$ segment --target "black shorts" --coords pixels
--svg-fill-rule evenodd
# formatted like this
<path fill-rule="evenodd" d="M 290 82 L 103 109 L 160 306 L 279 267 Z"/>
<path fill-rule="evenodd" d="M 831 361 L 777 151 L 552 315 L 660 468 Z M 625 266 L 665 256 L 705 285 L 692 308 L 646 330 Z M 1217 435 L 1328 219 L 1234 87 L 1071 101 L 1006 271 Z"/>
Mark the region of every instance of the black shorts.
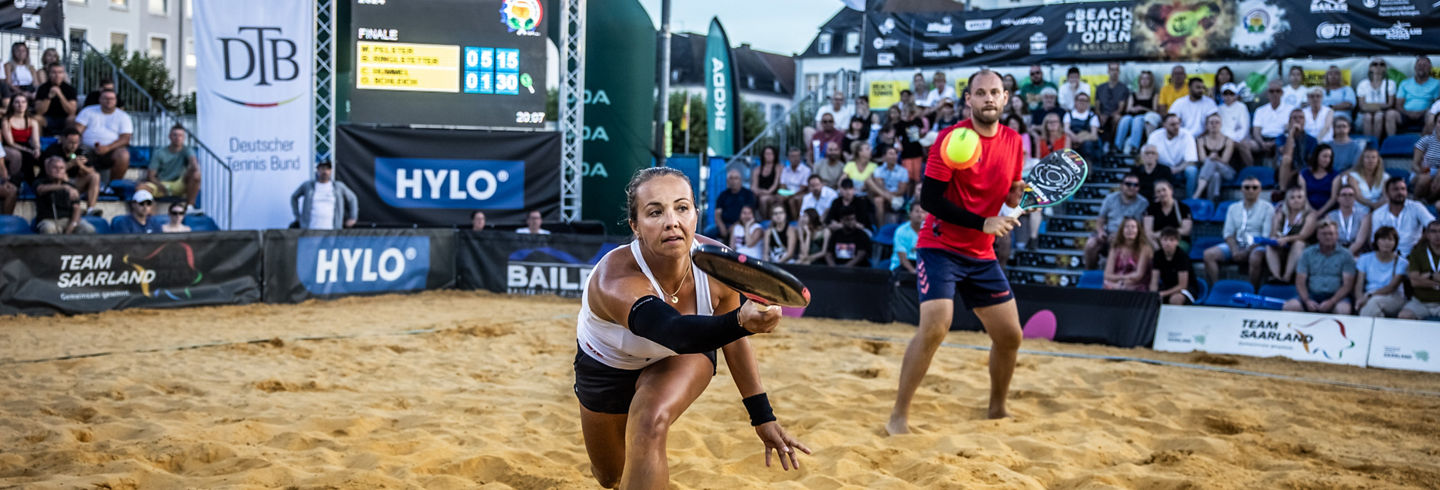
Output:
<path fill-rule="evenodd" d="M 936 299 L 956 299 L 957 293 L 966 308 L 971 309 L 995 305 L 1008 301 L 1014 298 L 1007 279 L 996 260 L 977 259 L 935 248 L 918 248 L 917 285 L 921 302 Z"/>
<path fill-rule="evenodd" d="M 591 411 L 608 414 L 628 414 L 631 399 L 635 396 L 638 379 L 643 370 L 633 370 L 619 369 L 603 364 L 584 352 L 577 343 L 577 353 L 574 361 L 575 379 L 573 389 L 581 405 Z M 712 368 L 716 365 L 717 355 L 714 349 L 703 354 L 712 362 Z"/>
<path fill-rule="evenodd" d="M 107 170 L 113 167 L 115 162 L 113 156 L 117 149 L 105 154 L 100 154 L 97 152 L 92 152 L 94 160 L 89 162 L 89 165 L 96 170 Z M 111 180 L 119 180 L 124 178 L 124 176 L 111 176 Z"/>

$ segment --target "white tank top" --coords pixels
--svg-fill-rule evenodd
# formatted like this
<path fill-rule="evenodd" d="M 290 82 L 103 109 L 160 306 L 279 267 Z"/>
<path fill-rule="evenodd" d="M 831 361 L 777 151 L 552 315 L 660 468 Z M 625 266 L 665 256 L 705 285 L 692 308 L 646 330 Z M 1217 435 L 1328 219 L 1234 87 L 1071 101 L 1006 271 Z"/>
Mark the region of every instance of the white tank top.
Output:
<path fill-rule="evenodd" d="M 582 304 L 577 321 L 577 339 L 581 350 L 594 359 L 608 366 L 619 369 L 636 370 L 646 367 L 667 357 L 678 355 L 673 350 L 634 334 L 628 329 L 618 324 L 601 319 L 591 310 L 588 300 L 589 280 L 582 289 Z M 707 275 L 692 264 L 692 277 L 695 284 L 697 315 L 714 315 Z M 638 241 L 632 241 L 629 246 L 637 264 L 650 282 L 657 296 L 664 298 L 667 294 L 662 290 L 641 254 Z"/>

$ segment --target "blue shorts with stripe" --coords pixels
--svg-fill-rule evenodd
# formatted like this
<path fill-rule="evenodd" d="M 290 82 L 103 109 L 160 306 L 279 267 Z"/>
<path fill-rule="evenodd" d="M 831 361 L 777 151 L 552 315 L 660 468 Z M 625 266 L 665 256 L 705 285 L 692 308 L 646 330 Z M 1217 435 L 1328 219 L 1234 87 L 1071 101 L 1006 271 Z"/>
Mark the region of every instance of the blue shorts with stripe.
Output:
<path fill-rule="evenodd" d="M 1014 298 L 1007 278 L 996 260 L 976 259 L 946 250 L 934 248 L 919 248 L 918 252 L 917 283 L 921 302 L 936 299 L 956 299 L 958 293 L 959 298 L 968 309 L 990 306 L 1006 302 Z"/>

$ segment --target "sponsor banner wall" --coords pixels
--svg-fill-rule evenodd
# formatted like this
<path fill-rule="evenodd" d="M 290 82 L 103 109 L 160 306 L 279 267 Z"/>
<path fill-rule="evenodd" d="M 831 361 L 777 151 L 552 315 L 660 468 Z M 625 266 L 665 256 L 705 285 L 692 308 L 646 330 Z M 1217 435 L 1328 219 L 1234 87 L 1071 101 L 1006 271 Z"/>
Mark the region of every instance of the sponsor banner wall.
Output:
<path fill-rule="evenodd" d="M 354 191 L 359 202 L 359 222 L 386 226 L 468 226 L 473 211 L 484 211 L 490 223 L 513 224 L 523 223 L 526 212 L 537 210 L 552 218 L 558 209 L 560 134 L 555 132 L 512 132 L 395 128 L 340 125 L 337 134 L 337 177 Z"/>
<path fill-rule="evenodd" d="M 1297 360 L 1344 364 L 1364 367 L 1370 351 L 1371 335 L 1374 319 L 1348 316 L 1252 309 L 1162 305 L 1154 341 L 1154 349 L 1175 352 L 1203 351 L 1214 353 L 1239 354 L 1260 357 L 1281 356 Z"/>
<path fill-rule="evenodd" d="M 510 232 L 477 232 L 462 230 L 459 234 L 456 261 L 458 278 L 457 287 L 461 289 L 483 289 L 498 293 L 534 295 L 539 294 L 578 298 L 595 264 L 609 251 L 630 241 L 628 237 L 559 234 L 545 235 L 523 235 Z"/>
<path fill-rule="evenodd" d="M 268 303 L 296 303 L 313 298 L 331 298 L 349 295 L 406 292 L 453 287 L 455 283 L 455 231 L 450 229 L 353 229 L 340 231 L 271 230 L 265 232 L 265 278 L 264 301 Z"/>
<path fill-rule="evenodd" d="M 62 0 L 0 0 L 0 30 L 36 35 L 61 38 L 65 37 L 65 21 L 63 13 Z"/>
<path fill-rule="evenodd" d="M 226 226 L 232 229 L 284 228 L 294 220 L 288 199 L 296 188 L 311 177 L 315 163 L 312 157 L 312 80 L 314 41 L 312 31 L 314 15 L 312 3 L 288 0 L 194 0 L 194 17 L 197 60 L 197 101 L 199 136 L 233 172 L 233 187 L 229 193 L 219 189 L 227 179 L 211 178 L 204 179 L 202 196 L 233 196 L 234 215 Z M 207 201 L 204 206 L 208 209 L 225 203 Z"/>
<path fill-rule="evenodd" d="M 0 236 L 0 297 L 0 315 L 19 314 L 78 314 L 137 307 L 155 308 L 206 305 L 251 303 L 261 299 L 262 246 L 259 232 L 215 232 L 203 233 L 151 235 L 23 236 Z"/>
<path fill-rule="evenodd" d="M 1376 367 L 1434 372 L 1440 372 L 1440 350 L 1440 329 L 1434 321 L 1417 321 L 1380 318 L 1375 318 L 1368 359 L 1368 366 Z"/>

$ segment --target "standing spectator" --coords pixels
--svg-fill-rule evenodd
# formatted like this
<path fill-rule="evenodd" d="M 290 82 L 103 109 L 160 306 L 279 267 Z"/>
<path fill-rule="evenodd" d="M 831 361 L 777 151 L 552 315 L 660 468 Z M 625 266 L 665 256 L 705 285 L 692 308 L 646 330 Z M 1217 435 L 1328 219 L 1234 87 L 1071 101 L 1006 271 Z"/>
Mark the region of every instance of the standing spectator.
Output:
<path fill-rule="evenodd" d="M 87 94 L 80 108 L 83 110 L 86 107 L 97 105 L 100 103 L 100 94 L 105 91 L 115 91 L 117 94 L 116 106 L 122 109 L 126 108 L 126 101 L 122 98 L 118 97 L 118 92 L 116 88 L 115 83 L 111 78 L 101 78 L 98 86 L 93 90 Z"/>
<path fill-rule="evenodd" d="M 82 143 L 93 147 L 97 158 L 93 165 L 97 171 L 110 171 L 110 180 L 123 180 L 130 164 L 130 155 L 128 148 L 134 129 L 130 116 L 123 110 L 116 107 L 116 93 L 112 91 L 103 91 L 100 96 L 101 101 L 99 107 L 89 107 L 83 110 L 76 116 L 75 126 L 82 134 Z"/>
<path fill-rule="evenodd" d="M 1336 115 L 1344 114 L 1348 115 L 1354 109 L 1357 102 L 1357 95 L 1354 89 L 1343 83 L 1341 70 L 1336 65 L 1332 65 L 1326 70 L 1323 92 L 1322 104 L 1333 110 Z"/>
<path fill-rule="evenodd" d="M 1155 146 L 1159 152 L 1159 162 L 1170 167 L 1173 175 L 1184 175 L 1186 183 L 1186 195 L 1191 196 L 1196 195 L 1196 187 L 1198 183 L 1198 161 L 1199 157 L 1195 138 L 1181 130 L 1180 118 L 1174 114 L 1167 114 L 1163 120 L 1163 127 L 1152 132 L 1147 139 L 1147 144 Z"/>
<path fill-rule="evenodd" d="M 730 247 L 738 253 L 757 259 L 763 260 L 764 254 L 763 247 L 764 229 L 756 220 L 752 205 L 744 205 L 740 210 L 738 220 L 733 225 L 728 234 Z"/>
<path fill-rule="evenodd" d="M 1204 130 L 1205 119 L 1210 115 L 1218 112 L 1218 107 L 1213 99 L 1206 95 L 1206 88 L 1202 79 L 1196 77 L 1189 80 L 1189 92 L 1187 96 L 1175 100 L 1169 107 L 1169 112 L 1180 117 L 1183 131 L 1192 137 L 1200 135 Z"/>
<path fill-rule="evenodd" d="M 1357 164 L 1362 152 L 1366 146 L 1366 142 L 1351 138 L 1352 123 L 1349 117 L 1342 114 L 1334 118 L 1333 140 L 1329 143 L 1334 154 L 1334 165 L 1336 172 L 1346 172 Z"/>
<path fill-rule="evenodd" d="M 830 230 L 823 223 L 819 214 L 815 208 L 807 208 L 800 214 L 801 251 L 795 263 L 802 264 L 813 264 L 819 261 L 828 260 L 830 245 Z"/>
<path fill-rule="evenodd" d="M 1356 91 L 1358 106 L 1357 117 L 1360 122 L 1362 132 L 1378 141 L 1386 135 L 1395 134 L 1400 115 L 1395 100 L 1397 84 L 1388 78 L 1388 67 L 1386 61 L 1380 58 L 1375 58 L 1370 61 L 1366 79 L 1359 82 Z"/>
<path fill-rule="evenodd" d="M 24 41 L 19 41 L 12 44 L 12 52 L 11 59 L 5 63 L 4 68 L 6 77 L 5 81 L 13 96 L 23 95 L 27 97 L 35 97 L 36 81 L 37 75 L 29 57 L 29 50 Z"/>
<path fill-rule="evenodd" d="M 1155 200 L 1147 208 L 1143 218 L 1146 237 L 1153 245 L 1158 243 L 1160 236 L 1155 230 L 1172 229 L 1176 230 L 1182 251 L 1188 253 L 1190 246 L 1190 238 L 1193 225 L 1191 210 L 1187 204 L 1175 200 L 1173 188 L 1168 181 L 1157 181 L 1154 187 Z"/>
<path fill-rule="evenodd" d="M 186 143 L 188 132 L 178 124 L 169 129 L 169 146 L 157 148 L 152 151 L 147 178 L 147 184 L 154 189 L 159 190 L 163 196 L 184 196 L 186 208 L 192 212 L 201 187 L 201 171 L 196 158 Z"/>
<path fill-rule="evenodd" d="M 1106 253 L 1111 237 L 1118 232 L 1123 221 L 1127 218 L 1140 219 L 1150 204 L 1138 194 L 1139 188 L 1139 178 L 1126 174 L 1118 191 L 1112 192 L 1103 201 L 1097 218 L 1096 231 L 1085 244 L 1084 259 L 1086 268 L 1092 270 L 1098 267 L 1099 257 Z"/>
<path fill-rule="evenodd" d="M 936 112 L 940 109 L 942 105 L 948 101 L 953 106 L 959 100 L 954 88 L 947 83 L 946 76 L 943 71 L 936 71 L 933 76 L 932 80 L 931 89 L 925 93 L 924 97 L 926 104 L 921 104 L 930 108 L 931 113 Z"/>
<path fill-rule="evenodd" d="M 1356 191 L 1353 187 L 1344 186 L 1338 188 L 1336 209 L 1326 214 L 1326 219 L 1336 223 L 1338 233 L 1337 237 L 1339 246 L 1350 250 L 1351 254 L 1358 256 L 1366 247 L 1371 225 L 1370 209 L 1362 204 L 1356 202 Z"/>
<path fill-rule="evenodd" d="M 828 212 L 832 204 L 838 197 L 838 193 L 832 188 L 824 185 L 819 176 L 811 175 L 808 181 L 808 189 L 810 190 L 802 195 L 802 203 L 799 211 L 803 213 L 806 209 L 815 209 L 819 214 L 823 215 Z"/>
<path fill-rule="evenodd" d="M 1353 312 L 1349 296 L 1353 291 L 1356 272 L 1356 263 L 1349 251 L 1337 246 L 1335 223 L 1326 221 L 1320 224 L 1317 231 L 1318 243 L 1305 248 L 1299 259 L 1295 280 L 1298 296 L 1287 301 L 1282 308 L 1287 311 L 1303 311 L 1347 315 Z"/>
<path fill-rule="evenodd" d="M 1336 183 L 1338 173 L 1333 170 L 1333 151 L 1327 144 L 1321 144 L 1317 148 L 1306 168 L 1302 170 L 1300 176 L 1310 207 L 1322 214 L 1326 213 L 1335 205 L 1336 191 L 1339 187 Z"/>
<path fill-rule="evenodd" d="M 43 124 L 29 111 L 29 98 L 22 96 L 11 97 L 10 103 L 5 113 L 0 132 L 4 143 L 6 175 L 15 177 L 15 181 L 30 182 L 33 178 L 32 170 L 39 167 L 41 149 L 40 144 Z"/>
<path fill-rule="evenodd" d="M 1152 126 L 1159 126 L 1160 116 L 1156 111 L 1157 93 L 1153 73 L 1147 70 L 1140 73 L 1136 91 L 1132 92 L 1125 106 L 1125 114 L 1121 119 L 1116 131 L 1115 146 L 1121 147 L 1123 153 L 1130 154 L 1141 145 L 1141 138 L 1153 131 Z"/>
<path fill-rule="evenodd" d="M 1074 99 L 1073 109 L 1065 114 L 1062 124 L 1066 132 L 1066 140 L 1088 159 L 1093 160 L 1101 156 L 1103 149 L 1100 144 L 1099 136 L 1100 126 L 1099 118 L 1090 109 L 1090 95 L 1082 92 L 1076 95 Z"/>
<path fill-rule="evenodd" d="M 1295 107 L 1283 105 L 1282 89 L 1278 81 L 1271 80 L 1268 85 L 1267 93 L 1268 103 L 1260 106 L 1254 111 L 1249 139 L 1245 140 L 1244 145 L 1252 155 L 1257 153 L 1267 157 L 1278 149 L 1277 140 L 1285 132 L 1290 115 Z"/>
<path fill-rule="evenodd" d="M 98 172 L 91 166 L 95 159 L 94 155 L 90 148 L 82 143 L 80 133 L 74 128 L 66 128 L 61 134 L 57 142 L 50 145 L 41 155 L 42 162 L 52 156 L 57 156 L 66 162 L 67 175 L 73 185 L 86 194 L 86 201 L 87 209 L 98 211 L 95 206 L 97 201 L 100 188 L 100 177 Z"/>
<path fill-rule="evenodd" d="M 1104 289 L 1140 291 L 1146 290 L 1150 284 L 1151 261 L 1154 254 L 1148 238 L 1143 235 L 1138 221 L 1132 217 L 1124 218 L 1118 231 L 1111 240 L 1110 251 L 1104 274 Z"/>
<path fill-rule="evenodd" d="M 923 73 L 916 72 L 912 78 L 912 85 L 911 90 L 915 98 L 915 105 L 921 109 L 921 113 L 931 108 L 928 96 L 930 88 L 925 79 Z"/>
<path fill-rule="evenodd" d="M 550 235 L 551 231 L 543 228 L 543 217 L 541 212 L 537 210 L 532 210 L 527 215 L 526 222 L 526 226 L 515 230 L 516 234 L 541 235 Z"/>
<path fill-rule="evenodd" d="M 1414 76 L 1400 83 L 1397 90 L 1395 103 L 1399 111 L 1398 124 L 1408 126 L 1417 126 L 1434 123 L 1426 120 L 1426 110 L 1440 97 L 1440 81 L 1433 78 L 1431 73 L 1432 65 L 1427 55 L 1418 55 L 1414 63 Z M 1424 131 L 1428 133 L 1432 128 L 1427 127 Z"/>
<path fill-rule="evenodd" d="M 1187 83 L 1187 74 L 1185 68 L 1181 65 L 1176 64 L 1173 68 L 1168 83 L 1160 88 L 1157 112 L 1163 114 L 1174 112 L 1169 109 L 1177 100 L 1188 96 L 1189 90 Z"/>
<path fill-rule="evenodd" d="M 1032 111 L 1040 107 L 1042 91 L 1047 88 L 1052 89 L 1059 89 L 1052 83 L 1044 80 L 1043 71 L 1041 65 L 1032 65 L 1029 70 L 1030 77 L 1019 88 L 1019 94 L 1025 97 L 1027 103 Z"/>
<path fill-rule="evenodd" d="M 1168 227 L 1161 230 L 1159 234 L 1160 248 L 1154 252 L 1151 262 L 1152 266 L 1149 291 L 1158 292 L 1162 303 L 1174 305 L 1196 304 L 1195 291 L 1195 281 L 1191 278 L 1193 267 L 1188 254 L 1178 246 L 1180 242 L 1180 234 L 1174 227 Z"/>
<path fill-rule="evenodd" d="M 1276 243 L 1267 245 L 1265 256 L 1272 277 L 1287 283 L 1293 280 L 1299 258 L 1304 251 L 1307 242 L 1314 236 L 1318 213 L 1309 206 L 1305 191 L 1297 186 L 1287 191 L 1285 200 L 1274 214 L 1270 237 Z"/>
<path fill-rule="evenodd" d="M 1102 140 L 1108 142 L 1115 142 L 1114 148 L 1120 147 L 1116 134 L 1120 122 L 1126 112 L 1126 104 L 1132 93 L 1127 85 L 1120 80 L 1120 67 L 1118 62 L 1110 62 L 1107 66 L 1108 81 L 1096 87 L 1095 106 L 1100 119 Z"/>
<path fill-rule="evenodd" d="M 1421 237 L 1421 231 L 1435 219 L 1425 205 L 1408 199 L 1408 189 L 1404 179 L 1400 177 L 1392 177 L 1385 182 L 1385 189 L 1388 205 L 1376 209 L 1372 212 L 1371 223 L 1373 229 L 1389 226 L 1397 231 L 1399 242 L 1397 249 L 1401 255 L 1408 256 Z M 1372 234 L 1371 241 L 1375 239 Z"/>
<path fill-rule="evenodd" d="M 60 57 L 57 50 L 52 47 L 44 50 L 39 66 L 39 70 L 35 72 L 37 85 L 42 85 L 50 81 L 46 68 L 53 63 L 60 63 Z"/>
<path fill-rule="evenodd" d="M 1030 116 L 1030 123 L 1032 135 L 1037 140 L 1041 138 L 1042 130 L 1045 120 L 1049 115 L 1054 114 L 1061 122 L 1067 111 L 1058 104 L 1058 95 L 1054 88 L 1047 88 L 1041 91 L 1040 98 L 1041 102 L 1038 107 L 1032 108 Z"/>
<path fill-rule="evenodd" d="M 1253 156 L 1246 146 L 1242 146 L 1250 133 L 1250 115 L 1245 104 L 1239 101 L 1237 84 L 1228 84 L 1220 88 L 1221 96 L 1221 103 L 1218 110 L 1222 123 L 1221 132 L 1235 144 L 1234 154 L 1239 157 L 1242 167 L 1248 167 L 1253 165 Z"/>
<path fill-rule="evenodd" d="M 867 191 L 873 202 L 876 214 L 876 223 L 886 223 L 885 214 L 889 211 L 900 212 L 909 194 L 909 185 L 908 172 L 898 164 L 898 151 L 892 147 L 885 147 L 880 149 L 882 165 L 876 168 L 865 184 Z"/>
<path fill-rule="evenodd" d="M 1042 125 L 1038 127 L 1038 137 L 1036 145 L 1038 150 L 1037 155 L 1042 158 L 1053 152 L 1070 148 L 1071 144 L 1063 123 L 1061 117 L 1055 114 L 1049 114 L 1043 120 Z"/>
<path fill-rule="evenodd" d="M 1198 182 L 1195 193 L 1190 196 L 1195 199 L 1207 198 L 1213 200 L 1218 198 L 1223 184 L 1234 178 L 1237 170 L 1233 165 L 1235 143 L 1222 133 L 1223 119 L 1219 113 L 1207 116 L 1205 120 L 1205 129 L 1196 139 L 1202 164 L 1198 173 Z"/>
<path fill-rule="evenodd" d="M 1139 181 L 1139 193 L 1149 201 L 1154 202 L 1156 183 L 1162 181 L 1169 183 L 1173 183 L 1173 174 L 1168 166 L 1160 165 L 1158 161 L 1159 152 L 1153 144 L 1148 144 L 1141 150 L 1139 163 L 1131 169 L 1130 174 L 1136 176 Z"/>
<path fill-rule="evenodd" d="M 1323 104 L 1324 90 L 1319 87 L 1313 87 L 1307 92 L 1308 107 L 1302 111 L 1305 116 L 1305 127 L 1306 133 L 1315 138 L 1321 143 L 1327 143 L 1333 140 L 1333 122 L 1336 112 Z"/>
<path fill-rule="evenodd" d="M 831 232 L 831 251 L 825 257 L 827 264 L 831 266 L 856 267 L 864 267 L 870 252 L 871 242 L 868 232 L 862 228 L 854 213 L 846 213 L 840 220 L 841 226 Z"/>
<path fill-rule="evenodd" d="M 838 184 L 845 176 L 845 163 L 844 155 L 840 149 L 838 142 L 830 142 L 826 144 L 826 152 L 823 162 L 818 162 L 813 170 L 813 175 L 819 177 L 826 186 L 833 188 L 837 188 Z"/>
<path fill-rule="evenodd" d="M 1251 284 L 1259 284 L 1265 246 L 1257 246 L 1255 238 L 1270 236 L 1275 208 L 1268 202 L 1260 202 L 1259 197 L 1262 190 L 1259 179 L 1252 176 L 1242 181 L 1243 200 L 1232 205 L 1228 208 L 1223 227 L 1222 235 L 1225 242 L 1205 250 L 1203 257 L 1208 280 L 1213 284 L 1218 280 L 1219 264 L 1223 262 L 1236 262 L 1248 266 Z"/>
<path fill-rule="evenodd" d="M 191 228 L 183 222 L 189 208 L 184 203 L 178 202 L 174 202 L 169 206 L 168 221 L 162 225 L 162 231 L 166 233 L 186 233 L 191 232 Z"/>
<path fill-rule="evenodd" d="M 78 191 L 66 177 L 66 162 L 58 157 L 52 157 L 44 161 L 44 176 L 36 182 L 36 228 L 40 234 L 94 234 L 95 230 L 93 226 L 81 218 L 81 204 Z"/>
<path fill-rule="evenodd" d="M 779 160 L 778 149 L 774 146 L 766 145 L 761 151 L 760 163 L 751 173 L 751 184 L 750 189 L 755 195 L 760 209 L 770 209 L 771 205 L 782 202 L 778 192 L 780 188 L 782 169 L 782 165 Z"/>
<path fill-rule="evenodd" d="M 1415 181 L 1417 199 L 1430 200 L 1440 199 L 1440 179 L 1435 178 L 1436 170 L 1440 168 L 1440 124 L 1434 124 L 1435 128 L 1418 140 L 1413 151 L 1412 162 L 1412 171 L 1415 175 Z M 1440 120 L 1440 115 L 1435 115 L 1432 120 Z"/>
<path fill-rule="evenodd" d="M 68 76 L 64 66 L 56 62 L 46 66 L 48 81 L 38 87 L 36 102 L 36 113 L 43 115 L 46 123 L 45 130 L 46 134 L 57 134 L 74 123 L 78 109 L 77 104 L 77 91 L 68 81 Z"/>
<path fill-rule="evenodd" d="M 1408 276 L 1413 296 L 1405 305 L 1398 317 L 1404 319 L 1415 319 L 1422 320 L 1440 316 L 1440 277 L 1436 277 L 1440 269 L 1437 265 L 1440 261 L 1440 222 L 1431 221 L 1424 227 L 1425 243 L 1408 254 Z"/>
<path fill-rule="evenodd" d="M 751 190 L 742 187 L 742 175 L 737 169 L 730 169 L 726 175 L 726 189 L 717 196 L 713 218 L 718 232 L 718 237 L 726 241 L 731 241 L 730 233 L 733 227 L 741 218 L 742 208 L 748 207 L 753 210 L 757 204 L 757 198 Z"/>
<path fill-rule="evenodd" d="M 918 202 L 911 204 L 908 214 L 908 222 L 896 228 L 893 237 L 893 247 L 889 267 L 889 271 L 896 272 L 903 268 L 907 272 L 916 273 L 918 233 L 922 227 L 927 214 Z"/>
<path fill-rule="evenodd" d="M 1287 76 L 1287 83 L 1282 89 L 1282 103 L 1291 107 L 1300 108 L 1306 106 L 1307 102 L 1306 94 L 1309 90 L 1304 84 L 1304 69 L 1298 65 L 1292 65 L 1289 70 Z"/>
<path fill-rule="evenodd" d="M 291 196 L 292 213 L 301 229 L 329 230 L 354 227 L 358 214 L 358 202 L 353 192 L 344 183 L 332 180 L 333 171 L 331 160 L 323 160 L 317 164 L 315 171 L 315 179 L 301 184 Z M 538 212 L 532 212 L 532 216 L 539 218 Z"/>
<path fill-rule="evenodd" d="M 155 202 L 152 194 L 145 190 L 138 190 L 132 196 L 131 200 L 128 204 L 129 211 L 127 215 L 118 217 L 112 222 L 111 233 L 118 234 L 155 234 L 164 232 L 163 223 L 151 217 L 152 212 Z"/>
<path fill-rule="evenodd" d="M 1408 301 L 1402 288 L 1409 265 L 1408 260 L 1396 252 L 1398 236 L 1393 228 L 1385 227 L 1376 231 L 1375 250 L 1359 257 L 1356 262 L 1355 299 L 1354 303 L 1360 317 L 1392 317 L 1398 314 Z"/>
<path fill-rule="evenodd" d="M 470 230 L 477 232 L 484 231 L 486 227 L 486 216 L 484 212 L 479 210 L 472 211 L 471 222 L 471 226 Z"/>
<path fill-rule="evenodd" d="M 1358 203 L 1365 205 L 1370 211 L 1386 205 L 1384 183 L 1387 177 L 1382 160 L 1377 150 L 1373 148 L 1366 148 L 1361 154 L 1359 165 L 1351 170 L 1343 179 L 1342 185 L 1347 185 L 1356 191 L 1355 197 Z"/>
<path fill-rule="evenodd" d="M 823 118 L 828 115 L 831 119 L 833 125 L 833 121 L 847 121 L 856 115 L 853 111 L 853 108 L 845 104 L 846 100 L 844 95 L 840 91 L 836 91 L 831 95 L 830 104 L 820 108 L 815 117 L 816 127 L 823 126 Z"/>
<path fill-rule="evenodd" d="M 771 208 L 771 223 L 763 241 L 763 257 L 768 261 L 779 264 L 791 264 L 798 255 L 799 234 L 796 228 L 787 221 L 787 211 L 784 206 L 777 204 Z"/>
<path fill-rule="evenodd" d="M 1235 90 L 1237 100 L 1243 105 L 1251 101 L 1253 97 L 1248 87 L 1242 82 L 1236 80 L 1233 71 L 1227 66 L 1221 66 L 1216 71 L 1214 78 L 1214 92 L 1213 97 L 1217 104 L 1224 104 L 1223 90 L 1226 85 L 1231 85 Z"/>
<path fill-rule="evenodd" d="M 894 125 L 897 139 L 900 143 L 901 155 L 901 162 L 910 174 L 910 181 L 915 182 L 921 180 L 921 174 L 927 154 L 925 146 L 921 142 L 929 127 L 928 121 L 920 115 L 918 111 L 910 108 L 902 108 L 902 120 Z"/>
<path fill-rule="evenodd" d="M 1071 66 L 1067 71 L 1066 79 L 1058 88 L 1058 96 L 1061 107 L 1068 111 L 1075 109 L 1074 101 L 1077 95 L 1082 94 L 1089 96 L 1091 95 L 1091 89 L 1088 83 L 1082 81 L 1078 67 Z"/>
<path fill-rule="evenodd" d="M 1284 133 L 1276 139 L 1279 150 L 1277 150 L 1279 186 L 1281 190 L 1287 189 L 1295 184 L 1297 173 L 1297 162 L 1309 162 L 1319 142 L 1305 131 L 1305 120 L 1304 109 L 1295 109 L 1290 114 L 1289 123 Z"/>
<path fill-rule="evenodd" d="M 821 115 L 821 121 L 819 130 L 814 133 L 810 140 L 811 148 L 817 152 L 815 156 L 816 159 L 828 157 L 829 149 L 832 142 L 837 153 L 839 153 L 840 146 L 844 138 L 844 133 L 835 127 L 836 121 L 833 115 Z"/>
<path fill-rule="evenodd" d="M 838 198 L 832 202 L 825 215 L 825 223 L 832 231 L 836 231 L 843 226 L 842 220 L 845 215 L 854 215 L 856 220 L 863 228 L 868 230 L 874 226 L 872 218 L 875 214 L 868 199 L 856 197 L 856 190 L 853 183 L 850 179 L 844 179 L 840 181 Z"/>
<path fill-rule="evenodd" d="M 786 199 L 791 212 L 791 216 L 800 216 L 800 209 L 803 197 L 808 192 L 808 181 L 812 173 L 810 166 L 805 163 L 801 149 L 793 146 L 788 152 L 788 157 L 785 168 L 781 169 L 780 180 L 781 189 L 776 193 Z"/>

